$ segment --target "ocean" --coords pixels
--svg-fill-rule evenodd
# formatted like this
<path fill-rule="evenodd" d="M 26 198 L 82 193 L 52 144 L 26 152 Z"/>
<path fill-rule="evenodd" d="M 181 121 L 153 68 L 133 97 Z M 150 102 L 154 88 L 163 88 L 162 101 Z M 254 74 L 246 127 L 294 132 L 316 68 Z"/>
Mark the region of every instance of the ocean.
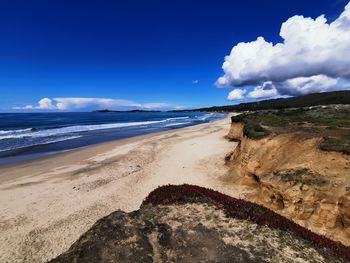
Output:
<path fill-rule="evenodd" d="M 0 165 L 21 162 L 94 144 L 162 131 L 170 130 L 199 124 L 213 121 L 225 117 L 225 114 L 192 112 L 187 113 L 153 112 L 106 112 L 56 113 L 0 113 Z"/>

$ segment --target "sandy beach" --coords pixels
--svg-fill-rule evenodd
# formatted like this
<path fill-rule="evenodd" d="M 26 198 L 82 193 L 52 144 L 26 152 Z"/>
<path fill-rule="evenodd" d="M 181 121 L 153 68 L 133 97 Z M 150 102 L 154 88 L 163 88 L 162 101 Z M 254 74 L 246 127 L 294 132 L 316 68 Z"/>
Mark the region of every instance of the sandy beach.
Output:
<path fill-rule="evenodd" d="M 212 188 L 238 198 L 239 190 L 232 184 L 226 185 L 229 169 L 225 164 L 224 156 L 235 148 L 236 144 L 224 138 L 230 127 L 229 117 L 218 121 L 185 128 L 101 144 L 17 165 L 0 167 L 0 262 L 44 262 L 62 253 L 100 218 L 118 209 L 129 211 L 137 209 L 149 192 L 160 185 L 189 183 Z"/>

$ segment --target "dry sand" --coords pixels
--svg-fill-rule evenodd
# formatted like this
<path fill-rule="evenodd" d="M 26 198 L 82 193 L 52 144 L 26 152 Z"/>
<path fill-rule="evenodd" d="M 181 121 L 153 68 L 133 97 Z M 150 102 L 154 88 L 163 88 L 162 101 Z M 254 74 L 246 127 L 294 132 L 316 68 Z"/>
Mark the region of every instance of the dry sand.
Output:
<path fill-rule="evenodd" d="M 44 262 L 68 249 L 72 243 L 98 219 L 118 209 L 126 211 L 136 210 L 149 192 L 160 185 L 189 183 L 212 188 L 238 198 L 239 189 L 230 184 L 225 187 L 225 179 L 230 174 L 224 160 L 226 154 L 234 149 L 236 144 L 224 138 L 230 128 L 230 119 L 226 118 L 215 122 L 149 135 L 97 145 L 18 165 L 0 167 L 0 262 Z"/>

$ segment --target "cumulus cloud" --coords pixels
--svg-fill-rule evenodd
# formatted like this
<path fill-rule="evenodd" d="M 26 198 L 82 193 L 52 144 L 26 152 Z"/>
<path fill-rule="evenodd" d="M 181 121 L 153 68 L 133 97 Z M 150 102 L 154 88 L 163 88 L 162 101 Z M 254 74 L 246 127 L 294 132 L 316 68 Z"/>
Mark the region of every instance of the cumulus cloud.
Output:
<path fill-rule="evenodd" d="M 224 75 L 217 80 L 217 86 L 222 87 L 234 87 L 243 89 L 247 86 L 256 87 L 247 95 L 254 98 L 281 95 L 297 95 L 341 89 L 350 89 L 350 1 L 346 6 L 344 12 L 330 24 L 323 14 L 315 19 L 307 17 L 295 16 L 290 18 L 281 25 L 280 35 L 284 42 L 274 44 L 267 41 L 262 37 L 258 37 L 257 40 L 248 43 L 242 42 L 233 47 L 230 55 L 226 56 L 223 65 Z"/>
<path fill-rule="evenodd" d="M 38 105 L 35 106 L 31 105 L 27 105 L 23 107 L 14 107 L 14 109 L 18 109 L 35 110 L 33 109 L 42 110 L 48 110 L 55 109 L 56 107 L 53 103 L 52 99 L 48 98 L 44 98 L 38 101 Z"/>
<path fill-rule="evenodd" d="M 264 82 L 263 85 L 255 87 L 253 91 L 249 92 L 248 97 L 257 99 L 260 98 L 270 97 L 274 97 L 278 95 L 278 91 L 277 90 L 272 83 L 273 82 Z"/>
<path fill-rule="evenodd" d="M 239 100 L 244 98 L 244 93 L 245 95 L 246 91 L 247 90 L 235 89 L 229 93 L 227 99 L 231 101 L 234 100 Z"/>
<path fill-rule="evenodd" d="M 75 110 L 92 108 L 95 109 L 105 108 L 112 109 L 150 109 L 176 109 L 183 106 L 166 103 L 137 103 L 133 101 L 129 100 L 123 100 L 107 98 L 89 98 L 69 97 L 64 98 L 44 98 L 38 101 L 38 105 L 28 105 L 21 107 L 15 107 L 12 109 L 21 110 Z"/>
<path fill-rule="evenodd" d="M 56 108 L 60 110 L 80 109 L 90 107 L 100 107 L 107 108 L 111 107 L 130 106 L 138 107 L 140 105 L 133 102 L 134 101 L 125 100 L 121 100 L 106 98 L 79 98 L 69 97 L 67 98 L 56 98 L 52 99 L 56 102 Z"/>

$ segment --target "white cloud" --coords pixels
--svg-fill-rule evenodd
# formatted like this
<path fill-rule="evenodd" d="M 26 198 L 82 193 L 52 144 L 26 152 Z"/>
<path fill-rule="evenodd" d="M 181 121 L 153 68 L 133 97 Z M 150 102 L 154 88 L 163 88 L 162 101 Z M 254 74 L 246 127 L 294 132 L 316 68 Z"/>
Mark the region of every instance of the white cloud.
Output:
<path fill-rule="evenodd" d="M 45 98 L 41 99 L 38 103 L 38 108 L 41 109 L 53 109 L 54 107 L 53 103 L 52 105 L 52 100 L 48 98 Z"/>
<path fill-rule="evenodd" d="M 252 97 L 270 93 L 274 95 L 272 87 L 281 95 L 296 95 L 340 89 L 350 88 L 350 1 L 346 6 L 344 12 L 334 21 L 329 24 L 323 14 L 315 19 L 298 16 L 291 17 L 281 25 L 280 35 L 284 42 L 275 44 L 268 42 L 262 37 L 258 37 L 256 41 L 246 43 L 242 42 L 234 46 L 229 56 L 226 56 L 222 67 L 225 74 L 217 80 L 217 85 L 223 87 L 236 87 L 255 86 L 255 90 L 248 95 Z M 268 91 L 263 91 L 266 82 L 269 87 Z"/>
<path fill-rule="evenodd" d="M 23 107 L 15 107 L 12 109 L 21 110 L 66 110 L 93 109 L 99 109 L 103 108 L 114 109 L 118 108 L 119 109 L 174 109 L 182 106 L 166 103 L 137 103 L 133 101 L 127 100 L 123 100 L 107 98 L 89 98 L 69 97 L 64 98 L 54 98 L 52 99 L 48 98 L 44 98 L 38 101 L 38 105 L 27 105 Z"/>
<path fill-rule="evenodd" d="M 192 84 L 198 84 L 199 82 L 199 80 L 192 80 Z"/>
<path fill-rule="evenodd" d="M 278 95 L 278 92 L 271 82 L 265 82 L 263 85 L 255 87 L 253 91 L 249 92 L 248 97 L 257 99 L 258 98 L 274 97 Z"/>
<path fill-rule="evenodd" d="M 41 110 L 48 110 L 55 109 L 56 107 L 56 106 L 52 104 L 53 100 L 48 98 L 44 98 L 38 101 L 38 105 L 34 106 L 32 105 L 27 105 L 23 107 L 14 107 L 14 109 L 19 109 L 32 110 L 36 109 Z"/>
<path fill-rule="evenodd" d="M 85 98 L 73 97 L 69 97 L 67 98 L 56 98 L 52 99 L 56 102 L 57 102 L 56 107 L 57 109 L 62 110 L 76 109 L 80 109 L 88 107 L 98 107 L 107 108 L 111 107 L 130 106 L 138 107 L 139 105 L 132 101 L 126 100 L 121 100 L 106 98 Z"/>
<path fill-rule="evenodd" d="M 244 93 L 245 95 L 246 91 L 247 90 L 235 89 L 229 93 L 227 99 L 231 101 L 234 100 L 239 100 L 244 98 Z"/>
<path fill-rule="evenodd" d="M 302 95 L 310 93 L 330 91 L 340 89 L 342 88 L 342 86 L 339 79 L 331 78 L 324 75 L 317 75 L 309 77 L 300 77 L 287 80 L 279 86 L 279 90 L 284 93 L 292 95 L 297 95 L 301 94 Z M 288 89 L 285 91 L 283 90 Z"/>
<path fill-rule="evenodd" d="M 166 108 L 175 108 L 176 106 L 176 105 L 165 103 L 143 103 L 145 104 L 140 104 L 140 107 L 143 108 L 149 109 Z"/>

